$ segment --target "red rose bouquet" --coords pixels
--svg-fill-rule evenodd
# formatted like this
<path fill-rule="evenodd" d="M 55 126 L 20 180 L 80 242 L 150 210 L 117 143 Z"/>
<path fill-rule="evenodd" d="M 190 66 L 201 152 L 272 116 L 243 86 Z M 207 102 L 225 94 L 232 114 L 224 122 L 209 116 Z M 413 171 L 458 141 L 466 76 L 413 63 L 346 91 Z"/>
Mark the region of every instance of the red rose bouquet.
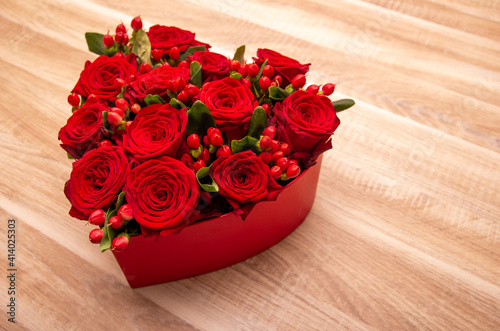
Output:
<path fill-rule="evenodd" d="M 340 123 L 336 113 L 355 104 L 352 100 L 331 101 L 328 97 L 334 90 L 334 84 L 304 86 L 309 66 L 271 50 L 259 49 L 252 62 L 245 61 L 244 46 L 238 48 L 233 58 L 212 52 L 208 44 L 197 41 L 194 33 L 175 27 L 155 25 L 145 32 L 140 18 L 136 17 L 132 22 L 131 36 L 123 24 L 117 25 L 115 35 L 92 33 L 85 34 L 89 50 L 99 55 L 93 62 L 88 60 L 68 100 L 74 111 L 59 133 L 60 145 L 74 161 L 72 173 L 63 190 L 71 204 L 70 215 L 98 226 L 90 232 L 90 242 L 100 244 L 101 251 L 112 249 L 118 252 L 126 249 L 130 237 L 138 235 L 153 239 L 160 235 L 172 235 L 197 222 L 230 213 L 246 218 L 258 202 L 275 200 L 285 187 L 308 168 L 314 165 L 319 155 L 332 147 L 330 138 Z"/>

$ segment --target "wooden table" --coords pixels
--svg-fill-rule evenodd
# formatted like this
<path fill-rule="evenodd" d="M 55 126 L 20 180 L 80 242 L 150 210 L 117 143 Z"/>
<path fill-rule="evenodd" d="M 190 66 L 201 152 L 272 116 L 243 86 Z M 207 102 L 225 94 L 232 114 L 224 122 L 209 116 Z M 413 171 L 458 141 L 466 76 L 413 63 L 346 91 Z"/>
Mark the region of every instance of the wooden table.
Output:
<path fill-rule="evenodd" d="M 0 114 L 0 165 L 2 173 L 0 188 L 0 235 L 3 250 L 0 304 L 7 311 L 7 219 L 15 219 L 17 230 L 16 326 L 20 329 L 53 330 L 119 329 L 124 330 L 268 330 L 401 329 L 500 330 L 500 2 L 472 0 L 380 1 L 257 0 L 126 1 L 23 0 L 0 3 Z M 325 155 L 316 201 L 306 221 L 290 236 L 271 249 L 244 262 L 210 274 L 166 284 L 131 290 L 111 253 L 102 254 L 88 242 L 89 226 L 68 216 L 69 204 L 62 191 L 72 166 L 57 142 L 57 133 L 71 112 L 65 101 L 87 59 L 95 58 L 86 48 L 83 32 L 112 30 L 121 20 L 126 24 L 139 13 L 147 24 L 174 25 L 196 32 L 198 38 L 230 56 L 241 43 L 246 43 L 248 57 L 261 47 L 274 49 L 313 66 L 307 80 L 320 84 L 337 82 L 336 98 L 355 98 L 357 107 L 340 114 L 342 123 L 334 137 L 334 149 Z M 2 312 L 0 328 L 14 329 Z"/>

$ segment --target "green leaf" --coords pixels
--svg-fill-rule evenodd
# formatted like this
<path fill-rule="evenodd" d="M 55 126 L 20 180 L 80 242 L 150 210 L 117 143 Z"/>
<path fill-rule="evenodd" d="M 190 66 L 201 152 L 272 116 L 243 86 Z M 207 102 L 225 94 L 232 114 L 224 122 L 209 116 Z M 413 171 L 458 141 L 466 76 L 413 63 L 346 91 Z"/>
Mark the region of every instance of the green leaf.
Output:
<path fill-rule="evenodd" d="M 203 87 L 202 86 L 202 66 L 199 62 L 195 61 L 192 61 L 190 65 L 190 82 L 199 88 Z"/>
<path fill-rule="evenodd" d="M 125 192 L 121 192 L 118 197 L 117 200 L 116 204 L 116 208 L 114 208 L 118 211 L 120 207 L 124 204 L 125 204 L 126 200 L 125 199 Z"/>
<path fill-rule="evenodd" d="M 126 84 L 124 85 L 123 85 L 120 92 L 117 96 L 117 98 L 124 98 L 126 89 L 127 89 L 128 85 Z"/>
<path fill-rule="evenodd" d="M 186 105 L 175 98 L 171 98 L 169 104 L 177 109 L 183 109 L 187 108 Z"/>
<path fill-rule="evenodd" d="M 338 113 L 351 107 L 355 105 L 355 104 L 354 100 L 350 99 L 342 99 L 332 102 L 332 103 L 337 113 Z"/>
<path fill-rule="evenodd" d="M 259 81 L 262 76 L 263 70 L 266 65 L 267 65 L 268 61 L 268 59 L 265 59 L 265 60 L 262 64 L 260 68 L 259 72 L 256 77 L 255 80 L 256 83 L 258 84 Z"/>
<path fill-rule="evenodd" d="M 201 137 L 205 135 L 209 127 L 216 127 L 216 123 L 208 107 L 202 102 L 198 100 L 193 105 L 187 113 L 188 117 L 187 130 L 187 134 L 188 136 L 194 133 L 198 134 Z"/>
<path fill-rule="evenodd" d="M 108 112 L 109 111 L 103 111 L 102 113 L 103 127 L 106 128 L 107 128 L 108 124 L 107 118 Z"/>
<path fill-rule="evenodd" d="M 211 166 L 207 167 L 204 167 L 198 170 L 196 174 L 196 177 L 199 184 L 202 189 L 207 192 L 218 192 L 219 188 L 217 184 L 209 175 L 209 173 Z M 208 177 L 211 179 L 211 184 L 206 184 L 201 182 L 201 180 L 207 177 Z"/>
<path fill-rule="evenodd" d="M 177 63 L 178 63 L 186 59 L 187 57 L 195 55 L 194 54 L 194 52 L 199 51 L 206 51 L 206 46 L 202 45 L 200 46 L 194 46 L 189 48 L 183 53 L 182 53 L 177 61 Z"/>
<path fill-rule="evenodd" d="M 141 29 L 137 31 L 135 37 L 132 49 L 132 53 L 136 54 L 142 63 L 149 63 L 152 67 L 151 56 L 151 45 L 148 37 L 145 31 Z"/>
<path fill-rule="evenodd" d="M 276 102 L 277 101 L 281 101 L 283 100 L 291 94 L 287 91 L 279 87 L 275 86 L 270 86 L 269 89 L 269 95 L 270 99 Z"/>
<path fill-rule="evenodd" d="M 153 95 L 149 94 L 149 95 L 145 97 L 144 101 L 147 106 L 154 104 L 166 104 L 166 102 L 158 95 Z"/>
<path fill-rule="evenodd" d="M 233 60 L 236 60 L 241 63 L 244 63 L 244 57 L 245 49 L 245 45 L 241 45 L 236 51 L 233 57 Z"/>
<path fill-rule="evenodd" d="M 240 80 L 242 76 L 241 74 L 237 72 L 234 72 L 230 74 L 230 77 L 237 80 Z"/>
<path fill-rule="evenodd" d="M 99 33 L 90 32 L 86 32 L 88 33 L 85 33 L 85 37 L 88 47 L 89 51 L 99 55 L 103 55 L 104 53 L 105 48 L 106 48 L 103 43 L 103 39 L 104 35 Z"/>
<path fill-rule="evenodd" d="M 257 107 L 256 107 L 252 115 L 249 128 L 248 135 L 255 138 L 259 138 L 260 133 L 267 127 L 267 115 L 263 107 L 259 106 Z"/>
<path fill-rule="evenodd" d="M 250 136 L 245 136 L 244 138 L 238 141 L 239 140 L 233 140 L 231 143 L 231 149 L 233 154 L 236 153 L 252 149 L 254 152 L 258 152 L 257 149 L 256 144 L 258 141 L 258 139 Z"/>
<path fill-rule="evenodd" d="M 112 216 L 116 216 L 117 215 L 117 211 L 116 209 L 114 210 L 110 207 L 106 213 L 106 216 L 104 225 L 102 228 L 103 232 L 103 236 L 100 243 L 100 248 L 101 252 L 104 252 L 112 247 L 111 246 L 112 241 L 116 235 L 116 230 L 112 228 L 109 224 L 109 220 Z"/>
<path fill-rule="evenodd" d="M 76 159 L 68 153 L 67 154 L 67 158 L 72 160 Z"/>

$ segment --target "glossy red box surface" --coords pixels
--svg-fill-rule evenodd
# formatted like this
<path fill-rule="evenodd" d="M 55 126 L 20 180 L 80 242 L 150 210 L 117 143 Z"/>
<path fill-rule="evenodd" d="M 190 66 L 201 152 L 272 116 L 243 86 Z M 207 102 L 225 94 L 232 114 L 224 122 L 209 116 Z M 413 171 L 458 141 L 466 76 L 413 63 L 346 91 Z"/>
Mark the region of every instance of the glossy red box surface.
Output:
<path fill-rule="evenodd" d="M 288 185 L 278 197 L 276 201 L 259 202 L 252 210 L 244 221 L 239 217 L 231 213 L 199 222 L 187 227 L 180 233 L 167 236 L 161 236 L 154 240 L 148 240 L 141 236 L 131 236 L 129 246 L 122 252 L 113 252 L 130 286 L 134 288 L 158 284 L 196 276 L 223 268 L 245 260 L 275 245 L 287 236 L 303 222 L 310 210 L 314 201 L 321 164 L 321 157 L 317 164 L 303 172 L 295 181 Z"/>

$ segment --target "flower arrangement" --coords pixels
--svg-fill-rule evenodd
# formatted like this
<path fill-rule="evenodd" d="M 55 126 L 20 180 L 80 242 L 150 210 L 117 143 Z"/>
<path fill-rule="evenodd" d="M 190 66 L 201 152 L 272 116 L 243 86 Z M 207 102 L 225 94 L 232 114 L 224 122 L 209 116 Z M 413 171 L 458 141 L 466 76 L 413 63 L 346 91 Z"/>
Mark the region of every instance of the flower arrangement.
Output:
<path fill-rule="evenodd" d="M 123 23 L 118 25 L 114 34 L 85 33 L 89 50 L 99 55 L 94 61 L 87 61 L 79 79 L 68 98 L 73 112 L 58 134 L 61 146 L 74 161 L 70 177 L 63 190 L 71 204 L 70 215 L 99 227 L 90 232 L 89 241 L 100 245 L 101 252 L 110 249 L 120 252 L 128 246 L 131 236 L 140 235 L 153 239 L 160 235 L 176 234 L 191 224 L 232 212 L 244 219 L 258 202 L 276 199 L 286 185 L 315 163 L 319 155 L 332 147 L 330 139 L 340 122 L 335 113 L 353 106 L 354 102 L 348 99 L 333 102 L 327 97 L 334 92 L 335 84 L 305 86 L 310 64 L 304 64 L 269 49 L 259 49 L 252 61 L 244 61 L 245 46 L 238 47 L 232 59 L 210 51 L 210 45 L 196 40 L 194 33 L 175 27 L 154 25 L 147 32 L 143 30 L 141 17 L 136 17 L 131 21 L 132 32 L 130 38 Z"/>

